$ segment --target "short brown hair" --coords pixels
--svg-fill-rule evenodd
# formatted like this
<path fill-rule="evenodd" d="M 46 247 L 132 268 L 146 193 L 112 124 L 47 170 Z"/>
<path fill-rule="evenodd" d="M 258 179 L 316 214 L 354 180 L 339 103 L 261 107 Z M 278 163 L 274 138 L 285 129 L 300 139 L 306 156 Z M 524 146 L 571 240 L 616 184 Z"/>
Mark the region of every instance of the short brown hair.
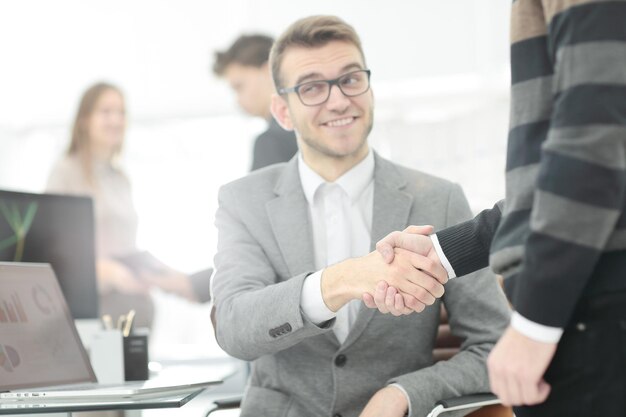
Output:
<path fill-rule="evenodd" d="M 358 49 L 364 62 L 365 58 L 360 39 L 353 27 L 338 17 L 329 15 L 319 15 L 303 18 L 290 25 L 287 29 L 275 42 L 270 54 L 270 62 L 273 80 L 277 89 L 283 87 L 280 78 L 280 67 L 286 50 L 292 46 L 297 46 L 309 48 L 321 47 L 332 41 L 343 41 L 355 45 Z"/>
<path fill-rule="evenodd" d="M 242 35 L 225 51 L 219 51 L 215 52 L 215 61 L 213 67 L 214 74 L 218 76 L 222 76 L 230 64 L 239 64 L 243 66 L 247 66 L 260 67 L 268 61 L 272 45 L 274 41 L 271 37 L 264 35 L 256 34 L 258 35 Z"/>

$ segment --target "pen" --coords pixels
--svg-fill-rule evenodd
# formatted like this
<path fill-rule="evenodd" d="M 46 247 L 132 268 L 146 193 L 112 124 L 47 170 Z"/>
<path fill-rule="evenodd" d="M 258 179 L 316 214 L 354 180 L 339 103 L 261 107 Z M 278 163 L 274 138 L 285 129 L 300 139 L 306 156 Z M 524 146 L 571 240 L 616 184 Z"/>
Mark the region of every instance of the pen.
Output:
<path fill-rule="evenodd" d="M 126 316 L 126 320 L 123 331 L 123 335 L 124 337 L 128 337 L 130 333 L 135 315 L 136 313 L 134 309 L 131 309 L 127 315 Z"/>
<path fill-rule="evenodd" d="M 104 314 L 101 319 L 102 321 L 103 326 L 105 330 L 112 330 L 113 328 L 113 324 L 111 315 L 107 314 Z"/>
<path fill-rule="evenodd" d="M 122 314 L 118 317 L 117 324 L 116 328 L 120 330 L 122 330 L 122 326 L 123 326 L 126 320 L 126 316 Z"/>

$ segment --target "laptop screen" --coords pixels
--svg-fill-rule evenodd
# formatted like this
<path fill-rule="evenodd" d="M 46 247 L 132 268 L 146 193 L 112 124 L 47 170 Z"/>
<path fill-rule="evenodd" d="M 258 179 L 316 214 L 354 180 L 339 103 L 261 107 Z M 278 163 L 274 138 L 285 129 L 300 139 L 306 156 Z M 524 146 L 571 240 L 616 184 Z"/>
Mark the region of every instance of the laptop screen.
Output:
<path fill-rule="evenodd" d="M 95 382 L 96 378 L 82 344 L 80 341 L 63 295 L 50 265 L 44 264 L 6 263 L 0 262 L 0 391 L 85 382 Z"/>
<path fill-rule="evenodd" d="M 86 197 L 46 194 L 35 194 L 0 190 L 0 261 L 50 263 L 55 271 L 73 317 L 77 319 L 98 317 L 98 297 L 95 268 L 95 250 L 93 210 L 92 200 Z"/>

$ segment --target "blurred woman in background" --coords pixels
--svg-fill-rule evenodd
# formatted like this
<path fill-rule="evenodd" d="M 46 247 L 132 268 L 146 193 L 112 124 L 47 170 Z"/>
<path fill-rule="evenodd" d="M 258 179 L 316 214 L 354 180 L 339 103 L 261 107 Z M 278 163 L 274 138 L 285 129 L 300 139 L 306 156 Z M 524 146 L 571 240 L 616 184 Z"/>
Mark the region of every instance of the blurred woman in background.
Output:
<path fill-rule="evenodd" d="M 148 253 L 139 251 L 136 245 L 138 218 L 132 199 L 129 179 L 119 164 L 119 157 L 123 147 L 127 122 L 125 103 L 121 90 L 116 86 L 105 83 L 98 83 L 89 88 L 83 95 L 73 125 L 70 144 L 66 154 L 56 163 L 48 179 L 47 192 L 91 196 L 94 202 L 96 229 L 96 270 L 101 302 L 100 309 L 102 314 L 111 314 L 114 318 L 132 308 L 137 310 L 137 325 L 151 325 L 154 313 L 154 308 L 148 292 L 153 285 L 191 300 L 208 299 L 208 279 L 195 282 L 187 276 L 168 267 Z M 195 284 L 207 286 L 194 291 Z"/>

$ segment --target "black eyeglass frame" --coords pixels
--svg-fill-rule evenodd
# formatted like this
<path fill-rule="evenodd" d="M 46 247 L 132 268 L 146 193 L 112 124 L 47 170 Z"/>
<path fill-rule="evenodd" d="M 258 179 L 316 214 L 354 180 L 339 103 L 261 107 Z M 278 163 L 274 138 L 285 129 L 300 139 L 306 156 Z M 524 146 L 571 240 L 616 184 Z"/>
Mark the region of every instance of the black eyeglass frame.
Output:
<path fill-rule="evenodd" d="M 356 97 L 366 93 L 370 88 L 371 69 L 360 69 L 343 74 L 337 78 L 330 80 L 317 80 L 309 81 L 290 87 L 285 87 L 278 89 L 278 95 L 285 95 L 291 93 L 296 93 L 296 94 L 303 105 L 312 107 L 323 104 L 329 99 L 331 90 L 334 85 L 336 85 L 344 96 L 349 97 Z M 299 93 L 299 89 L 307 85 L 322 82 L 326 83 L 329 85 L 327 97 L 321 102 L 314 104 L 309 104 L 305 103 Z M 367 74 L 367 88 L 363 91 L 357 94 L 346 94 L 342 88 L 339 82 L 347 76 L 358 72 L 363 72 Z"/>

